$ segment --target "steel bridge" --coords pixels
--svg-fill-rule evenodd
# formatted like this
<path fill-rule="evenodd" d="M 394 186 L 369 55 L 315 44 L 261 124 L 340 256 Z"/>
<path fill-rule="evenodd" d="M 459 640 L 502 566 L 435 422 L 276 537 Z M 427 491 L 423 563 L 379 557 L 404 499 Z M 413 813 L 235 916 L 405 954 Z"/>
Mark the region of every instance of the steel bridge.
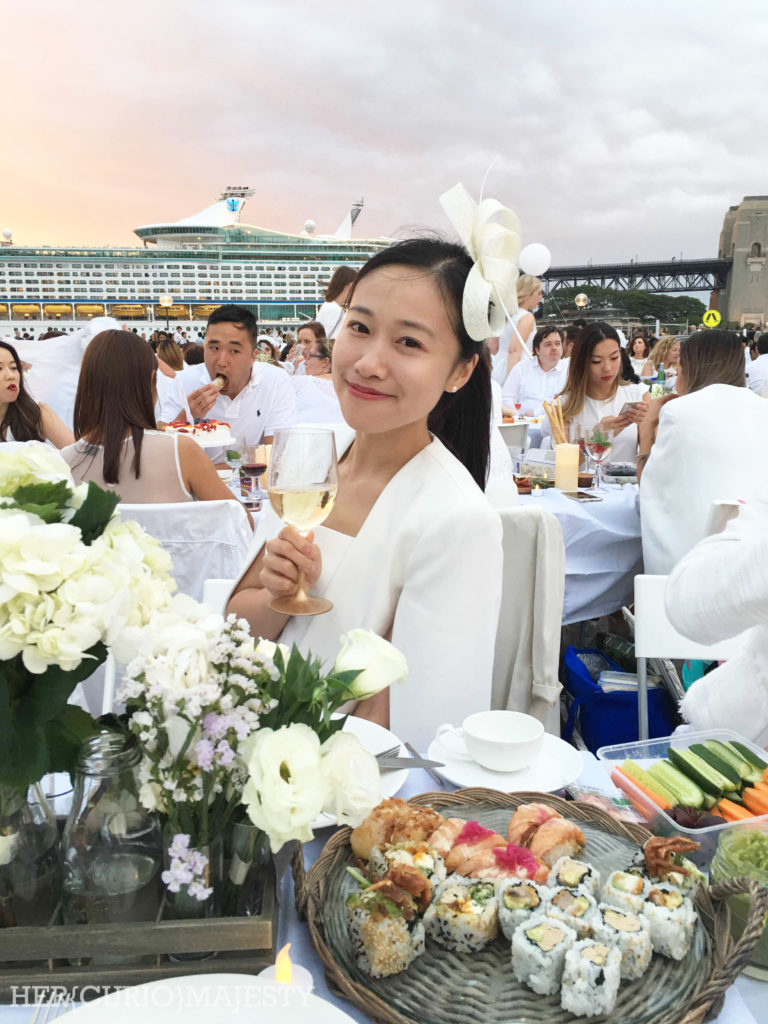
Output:
<path fill-rule="evenodd" d="M 617 264 L 591 264 L 587 266 L 566 266 L 552 268 L 541 276 L 545 284 L 545 295 L 551 295 L 561 288 L 579 288 L 591 286 L 621 290 L 640 290 L 660 293 L 706 291 L 718 291 L 724 289 L 732 263 L 731 259 L 712 258 L 692 260 L 672 260 L 643 263 L 633 261 Z"/>

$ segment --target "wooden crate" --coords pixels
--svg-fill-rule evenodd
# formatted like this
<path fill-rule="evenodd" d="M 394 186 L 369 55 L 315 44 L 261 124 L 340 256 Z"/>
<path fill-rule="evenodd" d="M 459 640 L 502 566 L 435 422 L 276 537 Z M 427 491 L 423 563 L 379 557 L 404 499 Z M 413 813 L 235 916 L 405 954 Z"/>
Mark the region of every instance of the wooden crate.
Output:
<path fill-rule="evenodd" d="M 49 926 L 0 928 L 0 1003 L 30 1003 L 48 996 L 53 989 L 62 996 L 85 1001 L 119 988 L 183 975 L 218 972 L 255 974 L 274 962 L 277 935 L 278 911 L 274 865 L 270 863 L 265 871 L 261 909 L 259 916 L 176 921 L 162 921 L 162 903 L 156 921 L 118 924 L 66 925 L 60 923 L 60 907 L 56 908 Z M 104 960 L 114 957 L 130 957 L 133 963 L 90 963 L 86 966 L 73 966 L 70 961 L 82 958 Z M 172 960 L 170 954 L 205 953 L 216 950 L 216 955 L 204 959 Z"/>

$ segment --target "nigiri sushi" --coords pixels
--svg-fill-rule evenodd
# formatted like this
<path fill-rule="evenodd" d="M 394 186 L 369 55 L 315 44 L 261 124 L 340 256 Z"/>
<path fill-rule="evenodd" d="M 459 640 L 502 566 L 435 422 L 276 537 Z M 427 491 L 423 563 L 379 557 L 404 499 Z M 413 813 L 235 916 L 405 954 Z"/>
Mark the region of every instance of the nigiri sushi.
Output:
<path fill-rule="evenodd" d="M 520 804 L 509 821 L 507 837 L 510 843 L 522 846 L 528 846 L 530 840 L 540 826 L 550 819 L 563 817 L 556 810 L 544 804 L 536 803 Z"/>
<path fill-rule="evenodd" d="M 556 817 L 544 822 L 536 831 L 535 835 L 527 845 L 533 855 L 551 867 L 561 858 L 565 856 L 576 857 L 584 848 L 586 841 L 584 834 L 576 824 L 562 817 Z"/>

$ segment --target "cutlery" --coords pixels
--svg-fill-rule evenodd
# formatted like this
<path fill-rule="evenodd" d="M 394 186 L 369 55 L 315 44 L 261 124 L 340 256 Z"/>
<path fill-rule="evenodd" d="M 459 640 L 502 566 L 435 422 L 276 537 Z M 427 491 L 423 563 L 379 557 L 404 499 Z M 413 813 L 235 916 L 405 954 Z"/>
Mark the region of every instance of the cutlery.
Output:
<path fill-rule="evenodd" d="M 427 772 L 434 780 L 438 784 L 440 788 L 444 790 L 447 788 L 446 781 L 440 775 L 429 768 L 424 768 Z M 414 747 L 406 741 L 405 746 L 417 759 L 420 756 Z"/>
<path fill-rule="evenodd" d="M 396 758 L 400 754 L 401 746 L 398 742 L 398 744 L 388 749 L 378 753 L 375 756 L 377 762 L 388 759 Z"/>
<path fill-rule="evenodd" d="M 380 768 L 423 768 L 442 767 L 445 763 L 436 761 L 423 759 L 418 755 L 415 757 L 401 757 L 381 758 L 377 759 Z"/>

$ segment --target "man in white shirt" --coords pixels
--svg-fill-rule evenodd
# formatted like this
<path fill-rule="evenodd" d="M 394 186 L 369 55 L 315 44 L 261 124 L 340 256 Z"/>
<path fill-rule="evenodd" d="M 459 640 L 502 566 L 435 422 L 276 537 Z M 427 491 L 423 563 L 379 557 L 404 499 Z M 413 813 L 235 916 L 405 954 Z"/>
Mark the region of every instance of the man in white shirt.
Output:
<path fill-rule="evenodd" d="M 544 415 L 543 402 L 552 399 L 563 390 L 567 377 L 567 369 L 562 366 L 562 337 L 559 329 L 545 327 L 538 331 L 533 340 L 533 360 L 524 356 L 513 368 L 505 382 L 502 396 L 504 405 L 508 407 L 520 405 L 523 415 Z"/>
<path fill-rule="evenodd" d="M 258 331 L 256 320 L 251 312 L 235 305 L 224 305 L 213 311 L 206 326 L 204 363 L 190 366 L 178 373 L 168 394 L 162 404 L 160 420 L 167 423 L 180 417 L 186 419 L 185 400 L 194 419 L 216 419 L 230 423 L 232 435 L 248 444 L 270 443 L 276 428 L 294 425 L 296 421 L 296 399 L 287 374 L 282 369 L 256 360 Z M 218 377 L 225 381 L 220 388 L 212 383 Z"/>
<path fill-rule="evenodd" d="M 768 331 L 762 334 L 757 342 L 758 358 L 749 362 L 746 367 L 747 383 L 750 390 L 762 396 L 768 397 Z"/>

